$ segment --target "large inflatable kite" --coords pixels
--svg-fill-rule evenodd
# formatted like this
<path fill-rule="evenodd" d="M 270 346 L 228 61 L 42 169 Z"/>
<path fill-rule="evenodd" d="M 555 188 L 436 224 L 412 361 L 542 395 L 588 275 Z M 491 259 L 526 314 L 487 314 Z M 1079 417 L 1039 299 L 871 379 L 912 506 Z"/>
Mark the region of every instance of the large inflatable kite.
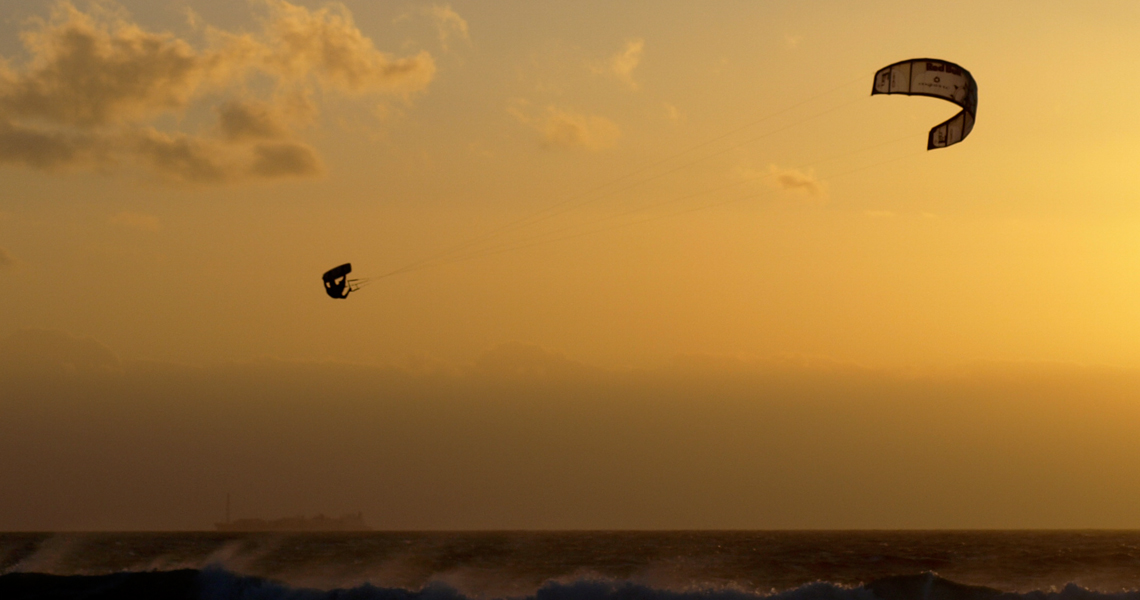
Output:
<path fill-rule="evenodd" d="M 931 96 L 953 102 L 963 109 L 958 114 L 933 128 L 928 135 L 928 150 L 950 146 L 965 139 L 972 129 L 975 122 L 978 99 L 977 83 L 969 72 L 955 63 L 933 59 L 912 59 L 892 64 L 876 72 L 872 94 L 897 94 Z"/>

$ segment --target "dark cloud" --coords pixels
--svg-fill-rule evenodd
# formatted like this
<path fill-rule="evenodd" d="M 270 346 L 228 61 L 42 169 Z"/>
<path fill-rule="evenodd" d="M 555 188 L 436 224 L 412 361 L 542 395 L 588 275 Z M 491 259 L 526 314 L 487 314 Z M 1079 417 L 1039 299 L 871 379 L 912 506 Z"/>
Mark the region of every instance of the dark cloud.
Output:
<path fill-rule="evenodd" d="M 218 144 L 192 136 L 181 134 L 168 134 L 149 129 L 135 138 L 135 151 L 140 158 L 151 165 L 158 173 L 167 178 L 190 183 L 219 183 L 232 179 L 230 166 L 225 156 L 227 152 L 218 153 Z"/>
<path fill-rule="evenodd" d="M 268 178 L 291 177 L 301 177 L 317 175 L 323 171 L 321 163 L 314 150 L 309 146 L 296 142 L 279 142 L 277 143 L 262 143 L 255 146 L 254 151 L 255 159 L 250 171 L 257 176 Z"/>
<path fill-rule="evenodd" d="M 250 101 L 232 101 L 226 103 L 219 108 L 219 124 L 224 138 L 231 141 L 278 139 L 289 135 L 289 128 L 283 121 L 280 115 L 276 114 L 273 106 L 266 102 Z"/>
<path fill-rule="evenodd" d="M 106 154 L 106 149 L 100 139 L 94 136 L 82 133 L 38 130 L 14 125 L 0 121 L 0 163 L 17 164 L 40 169 L 50 169 L 82 164 L 89 164 L 103 160 Z"/>
<path fill-rule="evenodd" d="M 246 35 L 209 28 L 208 43 L 201 49 L 169 33 L 148 31 L 124 17 L 94 8 L 86 12 L 65 1 L 55 6 L 50 19 L 38 21 L 21 36 L 30 59 L 16 67 L 0 59 L 0 163 L 44 169 L 142 164 L 169 181 L 200 184 L 228 183 L 249 179 L 316 176 L 323 171 L 315 151 L 297 139 L 296 126 L 310 123 L 318 110 L 309 99 L 318 88 L 349 95 L 396 95 L 406 98 L 425 89 L 435 76 L 435 63 L 428 52 L 400 58 L 380 51 L 355 25 L 347 9 L 337 4 L 314 11 L 282 0 L 268 0 L 262 4 L 268 11 L 262 32 Z M 242 98 L 226 100 L 218 107 L 218 126 L 205 132 L 158 131 L 146 125 L 163 113 L 182 114 L 193 102 L 234 93 L 241 89 Z M 273 84 L 267 99 L 247 98 L 250 76 L 268 77 Z"/>
<path fill-rule="evenodd" d="M 0 480 L 22 493 L 0 496 L 0 530 L 118 527 L 159 529 L 209 527 L 229 491 L 250 517 L 362 511 L 378 528 L 940 528 L 1140 527 L 1131 499 L 1140 496 L 1134 461 L 1140 450 L 1133 424 L 1140 420 L 1140 373 L 1059 365 L 987 364 L 939 374 L 888 371 L 817 359 L 746 360 L 694 355 L 657 369 L 609 370 L 583 365 L 552 351 L 516 343 L 493 349 L 465 369 L 415 369 L 269 360 L 198 367 L 117 360 L 98 343 L 41 332 L 18 334 L 4 343 L 6 360 L 30 360 L 48 368 L 8 368 L 0 376 Z"/>

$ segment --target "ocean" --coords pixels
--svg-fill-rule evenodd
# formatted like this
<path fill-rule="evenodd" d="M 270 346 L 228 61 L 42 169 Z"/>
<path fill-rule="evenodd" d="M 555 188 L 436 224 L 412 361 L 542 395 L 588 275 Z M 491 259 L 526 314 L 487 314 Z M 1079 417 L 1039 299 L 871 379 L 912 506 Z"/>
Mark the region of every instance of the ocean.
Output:
<path fill-rule="evenodd" d="M 183 598 L 265 600 L 302 599 L 474 600 L 506 598 L 548 600 L 912 600 L 1140 600 L 1140 531 L 685 531 L 676 532 L 385 532 L 285 534 L 255 533 L 0 533 L 0 599 L 47 598 Z"/>

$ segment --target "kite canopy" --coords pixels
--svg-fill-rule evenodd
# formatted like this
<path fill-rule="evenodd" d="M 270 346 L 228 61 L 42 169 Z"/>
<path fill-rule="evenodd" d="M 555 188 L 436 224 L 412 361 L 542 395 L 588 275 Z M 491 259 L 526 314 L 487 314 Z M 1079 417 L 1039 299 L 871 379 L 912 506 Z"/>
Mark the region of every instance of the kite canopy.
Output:
<path fill-rule="evenodd" d="M 885 67 L 876 72 L 872 94 L 897 94 L 929 96 L 944 99 L 960 106 L 963 110 L 953 117 L 933 128 L 928 135 L 928 150 L 950 146 L 965 139 L 974 125 L 978 100 L 977 84 L 969 72 L 955 63 L 934 59 L 909 59 Z"/>
<path fill-rule="evenodd" d="M 347 276 L 352 270 L 351 263 L 346 263 L 329 270 L 324 273 L 322 277 L 327 294 L 331 297 L 337 299 L 342 299 L 347 297 L 349 293 L 358 288 L 354 285 L 355 280 L 348 280 Z"/>

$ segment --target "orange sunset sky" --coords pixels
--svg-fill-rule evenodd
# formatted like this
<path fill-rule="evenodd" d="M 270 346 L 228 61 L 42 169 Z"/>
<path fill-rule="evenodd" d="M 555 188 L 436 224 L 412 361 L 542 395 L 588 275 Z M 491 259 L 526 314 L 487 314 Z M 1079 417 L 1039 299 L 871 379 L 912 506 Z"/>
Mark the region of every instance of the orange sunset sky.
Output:
<path fill-rule="evenodd" d="M 0 0 L 0 409 L 0 529 L 190 529 L 210 527 L 229 492 L 238 517 L 363 511 L 376 528 L 1140 527 L 1140 305 L 1140 78 L 1140 6 L 1134 2 L 495 2 L 130 0 L 88 3 Z M 950 148 L 926 152 L 926 133 L 959 109 L 935 98 L 869 95 L 877 68 L 916 56 L 951 60 L 972 71 L 979 88 L 978 122 L 968 139 Z M 349 260 L 369 285 L 342 302 L 325 296 L 319 274 Z"/>

